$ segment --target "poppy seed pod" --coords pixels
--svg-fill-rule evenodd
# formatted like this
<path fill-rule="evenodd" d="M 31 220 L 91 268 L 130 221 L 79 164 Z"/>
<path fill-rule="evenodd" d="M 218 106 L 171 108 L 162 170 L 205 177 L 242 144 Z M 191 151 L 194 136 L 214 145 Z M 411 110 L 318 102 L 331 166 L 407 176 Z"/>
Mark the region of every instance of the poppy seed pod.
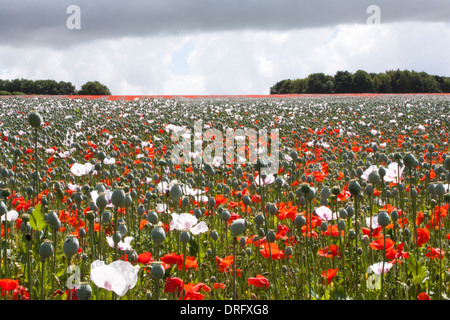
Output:
<path fill-rule="evenodd" d="M 416 163 L 416 159 L 415 158 L 411 153 L 407 153 L 403 158 L 403 162 L 406 167 L 410 168 L 414 167 Z"/>
<path fill-rule="evenodd" d="M 245 237 L 241 237 L 239 240 L 239 244 L 241 247 L 245 247 L 246 243 L 246 239 Z"/>
<path fill-rule="evenodd" d="M 53 248 L 52 241 L 45 239 L 43 243 L 41 245 L 39 249 L 39 254 L 42 260 L 44 260 L 51 257 L 53 254 Z"/>
<path fill-rule="evenodd" d="M 125 193 L 123 189 L 124 188 L 116 188 L 111 195 L 111 201 L 113 205 L 117 208 L 119 207 L 123 207 L 125 202 Z"/>
<path fill-rule="evenodd" d="M 68 235 L 63 245 L 63 251 L 66 256 L 70 258 L 71 257 L 77 253 L 79 248 L 79 243 L 77 238 L 73 235 Z"/>
<path fill-rule="evenodd" d="M 306 220 L 304 216 L 302 215 L 297 215 L 294 220 L 294 225 L 301 228 L 302 227 L 306 224 Z"/>
<path fill-rule="evenodd" d="M 128 229 L 127 231 L 127 227 L 125 223 L 123 222 L 119 224 L 117 230 L 120 234 L 122 237 L 126 236 Z"/>
<path fill-rule="evenodd" d="M 329 188 L 326 185 L 323 189 L 322 187 L 321 194 L 320 192 L 321 199 L 327 199 L 331 196 L 331 192 Z"/>
<path fill-rule="evenodd" d="M 174 184 L 171 188 L 169 192 L 170 198 L 171 196 L 172 200 L 177 201 L 181 198 L 182 194 L 182 190 L 179 184 Z"/>
<path fill-rule="evenodd" d="M 446 191 L 444 185 L 441 183 L 437 183 L 435 189 L 436 194 L 440 197 L 443 197 L 445 195 Z"/>
<path fill-rule="evenodd" d="M 243 219 L 237 219 L 233 221 L 230 227 L 230 230 L 233 237 L 236 237 L 244 233 L 246 226 L 245 220 Z"/>
<path fill-rule="evenodd" d="M 379 173 L 373 171 L 373 172 L 370 173 L 368 177 L 368 181 L 370 184 L 377 185 L 381 182 L 381 178 Z"/>
<path fill-rule="evenodd" d="M 104 211 L 102 214 L 102 219 L 103 223 L 107 223 L 111 220 L 112 216 L 111 212 L 109 211 Z"/>
<path fill-rule="evenodd" d="M 81 300 L 90 300 L 90 299 L 92 295 L 92 289 L 89 283 L 81 283 L 79 287 L 77 288 L 76 293 L 78 299 Z"/>
<path fill-rule="evenodd" d="M 309 193 L 310 191 L 311 190 L 309 185 L 307 184 L 303 184 L 300 188 L 302 193 L 305 195 Z"/>
<path fill-rule="evenodd" d="M 249 205 L 251 204 L 251 199 L 248 195 L 244 195 L 242 198 L 243 204 L 248 206 Z"/>
<path fill-rule="evenodd" d="M 211 238 L 214 240 L 212 241 L 217 241 L 219 238 L 218 232 L 216 230 L 212 230 L 211 233 Z"/>
<path fill-rule="evenodd" d="M 191 237 L 189 232 L 187 231 L 182 231 L 180 234 L 180 240 L 182 243 L 186 243 L 189 242 Z"/>
<path fill-rule="evenodd" d="M 398 211 L 396 210 L 392 210 L 390 216 L 391 214 L 391 218 L 393 222 L 397 222 L 399 217 Z"/>
<path fill-rule="evenodd" d="M 380 211 L 378 215 L 378 224 L 382 227 L 386 227 L 390 222 L 390 218 L 387 212 L 385 211 Z"/>
<path fill-rule="evenodd" d="M 349 183 L 348 190 L 353 197 L 355 197 L 359 195 L 361 191 L 361 187 L 357 180 L 353 180 Z"/>
<path fill-rule="evenodd" d="M 261 214 L 257 214 L 254 219 L 254 221 L 256 224 L 256 225 L 260 226 L 264 223 L 265 219 L 265 217 Z"/>
<path fill-rule="evenodd" d="M 287 246 L 285 249 L 285 255 L 289 257 L 290 256 L 293 254 L 293 248 L 291 246 Z"/>
<path fill-rule="evenodd" d="M 220 212 L 220 217 L 222 221 L 228 221 L 231 217 L 231 215 L 229 211 L 227 210 L 222 210 L 221 214 Z"/>
<path fill-rule="evenodd" d="M 86 236 L 86 232 L 84 227 L 80 227 L 78 233 L 81 238 L 82 238 Z"/>
<path fill-rule="evenodd" d="M 366 186 L 364 190 L 364 193 L 368 196 L 373 196 L 374 194 L 374 189 L 372 185 L 370 184 Z"/>
<path fill-rule="evenodd" d="M 346 224 L 347 223 L 343 220 L 339 220 L 338 225 L 338 230 L 341 231 L 345 230 Z"/>
<path fill-rule="evenodd" d="M 151 271 L 151 275 L 153 279 L 158 280 L 162 279 L 164 277 L 165 271 L 165 270 L 162 264 L 160 263 L 153 263 L 152 266 Z"/>
<path fill-rule="evenodd" d="M 34 111 L 33 111 L 28 114 L 28 121 L 31 126 L 36 129 L 39 129 L 43 120 L 41 115 L 38 112 Z"/>
<path fill-rule="evenodd" d="M 276 240 L 276 235 L 274 231 L 273 230 L 269 230 L 267 236 L 267 240 L 270 242 L 275 242 Z"/>
<path fill-rule="evenodd" d="M 159 219 L 157 213 L 154 211 L 149 211 L 147 214 L 146 220 L 153 225 L 156 225 L 158 223 Z"/>
<path fill-rule="evenodd" d="M 152 231 L 151 234 L 152 241 L 156 244 L 161 244 L 165 239 L 166 235 L 164 229 L 160 226 L 155 226 Z"/>

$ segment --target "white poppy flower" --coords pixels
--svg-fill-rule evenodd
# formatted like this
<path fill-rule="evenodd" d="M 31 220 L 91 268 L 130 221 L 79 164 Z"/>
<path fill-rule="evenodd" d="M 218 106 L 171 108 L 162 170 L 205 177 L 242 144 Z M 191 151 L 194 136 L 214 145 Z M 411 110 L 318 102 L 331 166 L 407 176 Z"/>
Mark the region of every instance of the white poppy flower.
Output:
<path fill-rule="evenodd" d="M 116 162 L 115 158 L 105 158 L 103 161 L 103 163 L 109 165 L 111 164 L 115 164 Z"/>
<path fill-rule="evenodd" d="M 72 165 L 71 170 L 72 174 L 75 176 L 83 176 L 89 174 L 90 170 L 91 172 L 93 168 L 93 165 L 89 163 L 85 163 L 84 165 L 77 163 L 76 163 Z"/>
<path fill-rule="evenodd" d="M 139 267 L 138 266 L 134 266 L 129 262 L 121 260 L 118 260 L 106 265 L 104 261 L 96 260 L 91 265 L 91 270 L 90 277 L 91 279 L 97 287 L 112 291 L 122 297 L 126 294 L 128 290 L 133 288 L 137 283 Z"/>
<path fill-rule="evenodd" d="M 6 218 L 8 222 L 16 221 L 18 217 L 18 212 L 16 210 L 12 210 L 10 211 L 9 211 L 4 215 L 1 216 L 1 221 L 5 221 Z"/>
<path fill-rule="evenodd" d="M 197 223 L 198 219 L 193 215 L 189 213 L 184 213 L 180 214 L 172 213 L 172 220 L 170 224 L 170 230 L 189 231 L 195 235 L 208 231 L 208 228 L 205 222 Z"/>
<path fill-rule="evenodd" d="M 325 206 L 321 206 L 321 207 L 315 209 L 316 214 L 318 215 L 321 220 L 330 221 L 328 220 L 333 220 L 337 219 L 337 216 L 336 211 L 334 214 L 331 209 Z"/>
<path fill-rule="evenodd" d="M 261 179 L 261 185 L 268 185 L 274 182 L 275 180 L 275 178 L 273 174 L 268 174 L 265 179 L 264 179 L 257 177 L 255 180 L 256 185 L 259 185 Z"/>
<path fill-rule="evenodd" d="M 124 251 L 131 250 L 132 250 L 131 242 L 133 239 L 133 237 L 125 237 L 123 241 L 120 241 L 117 245 L 118 250 Z M 110 237 L 106 237 L 108 243 L 111 248 L 114 248 L 114 241 L 112 236 Z"/>
<path fill-rule="evenodd" d="M 383 262 L 379 262 L 369 266 L 370 270 L 376 274 L 386 273 L 392 268 L 393 264 L 391 263 L 385 262 L 384 265 L 384 271 L 383 268 Z"/>

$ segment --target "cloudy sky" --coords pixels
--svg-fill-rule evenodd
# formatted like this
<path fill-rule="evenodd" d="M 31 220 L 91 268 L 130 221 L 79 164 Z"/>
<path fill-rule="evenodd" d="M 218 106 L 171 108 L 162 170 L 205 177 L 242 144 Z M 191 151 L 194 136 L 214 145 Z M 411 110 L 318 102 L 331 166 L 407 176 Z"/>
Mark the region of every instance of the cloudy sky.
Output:
<path fill-rule="evenodd" d="M 270 87 L 280 80 L 303 78 L 316 71 L 334 75 L 338 70 L 378 72 L 400 68 L 450 77 L 450 0 L 215 0 L 13 0 L 0 0 L 0 79 L 49 79 L 72 82 L 79 90 L 86 81 L 97 80 L 106 85 L 114 95 L 159 95 L 268 94 Z M 73 4 L 80 10 L 71 11 Z M 379 10 L 372 11 L 374 4 Z"/>

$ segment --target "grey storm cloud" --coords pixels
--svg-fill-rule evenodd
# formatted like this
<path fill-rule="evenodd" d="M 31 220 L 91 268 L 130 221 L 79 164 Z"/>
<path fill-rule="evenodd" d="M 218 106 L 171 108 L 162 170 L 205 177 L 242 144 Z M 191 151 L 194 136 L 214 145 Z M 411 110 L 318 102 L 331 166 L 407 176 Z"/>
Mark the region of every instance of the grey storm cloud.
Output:
<path fill-rule="evenodd" d="M 0 5 L 0 43 L 13 46 L 30 45 L 58 47 L 65 47 L 92 40 L 125 37 L 141 37 L 161 35 L 176 35 L 209 31 L 270 30 L 274 31 L 323 27 L 341 24 L 365 24 L 368 17 L 367 8 L 371 5 L 380 6 L 382 23 L 409 21 L 432 22 L 450 22 L 450 2 L 446 0 L 320 0 L 229 0 L 225 1 L 209 0 L 139 0 L 135 1 L 115 0 L 19 0 L 9 1 L 1 0 Z M 69 16 L 66 9 L 71 5 L 76 5 L 80 8 L 81 30 L 69 30 L 65 24 Z"/>

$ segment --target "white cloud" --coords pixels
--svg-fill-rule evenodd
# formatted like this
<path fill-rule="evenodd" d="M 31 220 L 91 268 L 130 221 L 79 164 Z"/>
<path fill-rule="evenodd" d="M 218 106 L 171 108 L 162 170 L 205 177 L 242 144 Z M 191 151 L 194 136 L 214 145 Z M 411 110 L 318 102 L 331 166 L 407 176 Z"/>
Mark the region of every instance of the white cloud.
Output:
<path fill-rule="evenodd" d="M 381 72 L 391 69 L 407 69 L 448 76 L 450 72 L 450 67 L 447 63 L 447 56 L 450 49 L 450 27 L 444 23 L 427 23 L 405 22 L 392 24 L 370 25 L 341 25 L 323 28 L 275 31 L 240 31 L 206 32 L 183 35 L 136 37 L 124 37 L 116 39 L 97 40 L 65 48 L 36 47 L 0 45 L 0 78 L 53 79 L 59 81 L 70 81 L 79 89 L 86 81 L 97 80 L 108 86 L 113 94 L 152 94 L 173 94 L 177 95 L 198 94 L 268 94 L 270 86 L 283 79 L 301 78 L 315 72 L 323 72 L 331 75 L 340 70 L 354 71 L 361 69 L 370 72 Z"/>

